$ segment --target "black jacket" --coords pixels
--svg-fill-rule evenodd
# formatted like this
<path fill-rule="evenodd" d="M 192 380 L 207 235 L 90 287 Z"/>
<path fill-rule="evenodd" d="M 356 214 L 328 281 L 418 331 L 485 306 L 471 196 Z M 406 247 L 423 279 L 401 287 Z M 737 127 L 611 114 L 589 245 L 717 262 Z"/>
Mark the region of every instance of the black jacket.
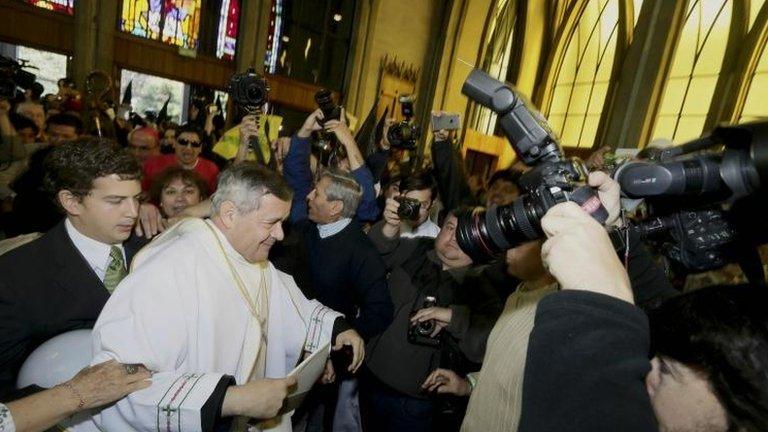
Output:
<path fill-rule="evenodd" d="M 648 356 L 650 341 L 648 321 L 642 310 L 630 304 L 605 295 L 581 291 L 561 291 L 547 296 L 539 302 L 529 342 L 524 379 L 521 419 L 518 431 L 522 432 L 599 431 L 647 432 L 657 431 L 656 419 L 643 381 L 651 368 Z"/>
<path fill-rule="evenodd" d="M 38 239 L 0 256 L 0 399 L 14 389 L 18 371 L 27 356 L 42 343 L 57 335 L 72 330 L 92 327 L 109 297 L 109 293 L 70 239 L 66 231 L 65 224 L 62 220 L 57 226 Z M 124 246 L 128 264 L 144 242 L 138 240 L 125 242 Z"/>
<path fill-rule="evenodd" d="M 392 321 L 393 308 L 389 292 L 385 265 L 371 242 L 362 230 L 361 224 L 353 220 L 343 229 L 334 235 L 324 239 L 320 238 L 317 225 L 308 219 L 293 223 L 288 229 L 285 240 L 274 247 L 270 253 L 270 259 L 278 269 L 292 275 L 302 292 L 310 299 L 316 299 L 328 307 L 344 314 L 347 322 L 353 327 L 366 339 L 383 331 Z"/>
<path fill-rule="evenodd" d="M 389 387 L 413 397 L 428 397 L 419 388 L 428 375 L 437 367 L 455 367 L 457 359 L 461 363 L 465 360 L 457 351 L 465 349 L 464 342 L 474 346 L 479 341 L 472 339 L 476 333 L 468 326 L 461 325 L 462 340 L 444 333 L 442 348 L 409 342 L 407 338 L 411 313 L 422 308 L 426 296 L 436 296 L 438 306 L 445 307 L 463 303 L 478 290 L 476 270 L 468 267 L 444 270 L 434 251 L 434 238 L 409 238 L 387 239 L 381 232 L 383 221 L 373 226 L 369 235 L 381 254 L 390 272 L 390 290 L 395 310 L 393 322 L 382 334 L 371 339 L 366 348 L 366 361 L 369 370 L 377 379 Z M 488 296 L 477 295 L 482 302 L 493 303 Z M 452 365 L 443 364 L 450 356 Z M 495 306 L 500 310 L 500 302 Z"/>

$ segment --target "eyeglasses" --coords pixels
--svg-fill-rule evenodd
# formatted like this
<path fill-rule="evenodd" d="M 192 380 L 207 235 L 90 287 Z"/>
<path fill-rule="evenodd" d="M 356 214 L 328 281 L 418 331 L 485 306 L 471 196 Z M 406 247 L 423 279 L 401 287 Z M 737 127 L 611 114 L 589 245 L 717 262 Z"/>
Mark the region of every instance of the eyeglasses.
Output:
<path fill-rule="evenodd" d="M 182 146 L 189 146 L 193 148 L 200 148 L 203 144 L 199 141 L 192 141 L 184 139 L 177 139 L 177 143 Z"/>

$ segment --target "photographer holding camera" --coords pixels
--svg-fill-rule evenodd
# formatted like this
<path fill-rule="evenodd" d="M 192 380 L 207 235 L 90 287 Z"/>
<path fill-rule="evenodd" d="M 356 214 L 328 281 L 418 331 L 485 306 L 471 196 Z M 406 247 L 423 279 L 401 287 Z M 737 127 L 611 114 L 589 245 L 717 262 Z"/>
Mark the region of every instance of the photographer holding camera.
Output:
<path fill-rule="evenodd" d="M 494 287 L 478 283 L 478 272 L 472 268 L 472 259 L 458 247 L 456 236 L 457 217 L 454 212 L 446 216 L 443 226 L 435 239 L 422 237 L 404 238 L 399 235 L 401 221 L 392 205 L 383 220 L 372 227 L 369 236 L 380 252 L 390 270 L 390 290 L 395 309 L 394 321 L 382 334 L 371 339 L 367 346 L 367 369 L 361 390 L 363 401 L 364 425 L 374 431 L 429 430 L 434 424 L 437 406 L 435 399 L 421 389 L 420 385 L 431 371 L 440 366 L 462 369 L 469 366 L 461 351 L 463 342 L 473 343 L 483 337 L 469 332 L 460 332 L 457 327 L 466 321 L 467 310 L 455 306 L 468 304 L 466 297 L 474 297 L 487 304 L 472 305 L 471 310 L 502 308 Z M 414 320 L 419 311 L 424 309 L 442 312 L 420 322 Z M 458 333 L 465 339 L 457 338 Z"/>
<path fill-rule="evenodd" d="M 407 238 L 421 237 L 436 238 L 440 230 L 439 226 L 429 219 L 431 210 L 437 197 L 437 184 L 431 173 L 424 171 L 418 171 L 400 181 L 399 190 L 399 195 L 385 201 L 384 218 L 387 223 L 385 229 L 388 234 L 397 234 L 402 237 Z M 395 220 L 399 221 L 398 227 L 392 225 Z"/>
<path fill-rule="evenodd" d="M 646 316 L 634 303 L 622 265 L 611 253 L 611 243 L 603 229 L 582 210 L 569 202 L 552 208 L 542 222 L 549 238 L 545 244 L 543 258 L 559 282 L 563 291 L 547 297 L 539 305 L 530 337 L 519 431 L 583 431 L 606 430 L 639 431 L 761 431 L 768 422 L 768 323 L 764 309 L 768 300 L 765 291 L 755 286 L 715 286 L 684 294 L 669 300 Z M 655 356 L 649 361 L 649 347 Z M 591 397 L 582 397 L 587 388 Z"/>

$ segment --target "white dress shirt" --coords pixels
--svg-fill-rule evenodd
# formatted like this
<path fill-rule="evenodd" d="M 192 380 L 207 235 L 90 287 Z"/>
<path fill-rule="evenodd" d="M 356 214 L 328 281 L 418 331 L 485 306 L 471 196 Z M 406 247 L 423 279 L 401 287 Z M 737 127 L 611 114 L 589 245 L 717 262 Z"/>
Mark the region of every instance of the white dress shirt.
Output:
<path fill-rule="evenodd" d="M 103 282 L 108 267 L 111 261 L 110 253 L 112 245 L 103 243 L 86 236 L 77 230 L 68 218 L 65 221 L 65 227 L 69 236 L 76 248 L 81 254 L 100 280 Z M 125 267 L 126 262 L 125 251 L 122 244 L 117 245 L 120 249 L 123 256 L 123 263 Z"/>
<path fill-rule="evenodd" d="M 426 221 L 414 229 L 410 224 L 403 222 L 401 225 L 400 237 L 407 238 L 421 237 L 425 237 L 436 238 L 440 231 L 440 227 L 429 219 L 426 220 Z"/>
<path fill-rule="evenodd" d="M 338 233 L 348 226 L 351 221 L 351 218 L 342 218 L 337 221 L 328 224 L 318 225 L 318 229 L 320 238 L 323 239 L 330 237 Z"/>

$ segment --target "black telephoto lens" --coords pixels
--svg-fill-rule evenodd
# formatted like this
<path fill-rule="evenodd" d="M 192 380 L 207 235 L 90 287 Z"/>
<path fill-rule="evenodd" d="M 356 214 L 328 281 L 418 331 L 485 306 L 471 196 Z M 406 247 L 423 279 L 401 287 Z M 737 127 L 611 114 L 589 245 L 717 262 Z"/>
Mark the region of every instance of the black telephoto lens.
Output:
<path fill-rule="evenodd" d="M 515 247 L 527 241 L 534 240 L 542 236 L 540 221 L 546 211 L 545 207 L 542 202 L 532 195 L 526 194 L 511 204 L 487 209 L 479 207 L 461 212 L 458 217 L 457 236 L 457 241 L 461 249 L 477 263 L 486 262 L 498 256 L 507 250 Z"/>

